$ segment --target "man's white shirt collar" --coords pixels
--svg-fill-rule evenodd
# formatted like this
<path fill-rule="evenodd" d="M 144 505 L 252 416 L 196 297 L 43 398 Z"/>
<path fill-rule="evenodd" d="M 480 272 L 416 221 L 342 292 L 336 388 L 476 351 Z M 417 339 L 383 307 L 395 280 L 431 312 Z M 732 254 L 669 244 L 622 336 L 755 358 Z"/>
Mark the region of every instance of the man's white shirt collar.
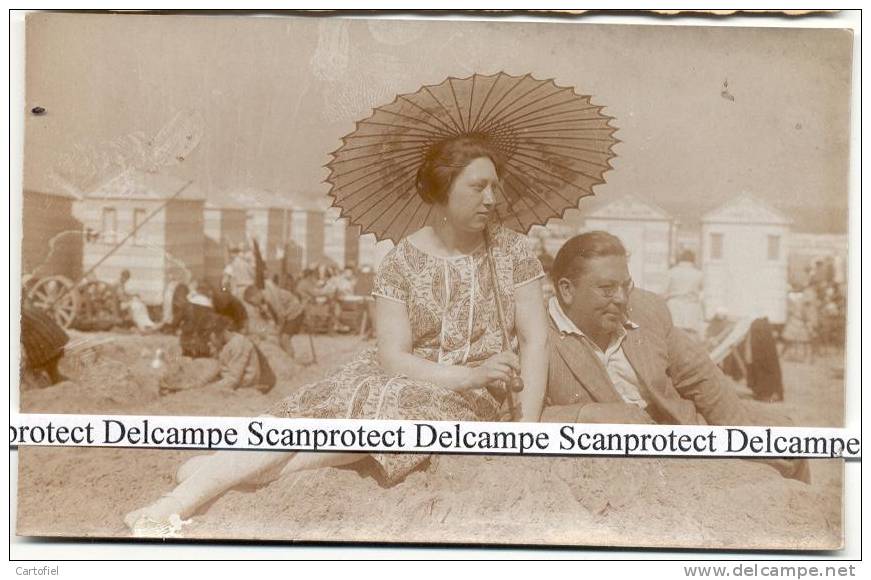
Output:
<path fill-rule="evenodd" d="M 583 337 L 588 338 L 564 312 L 558 300 L 555 296 L 550 298 L 548 306 L 549 315 L 556 325 L 561 334 L 574 334 Z M 623 322 L 623 328 L 633 330 L 638 328 L 637 324 L 628 319 Z"/>

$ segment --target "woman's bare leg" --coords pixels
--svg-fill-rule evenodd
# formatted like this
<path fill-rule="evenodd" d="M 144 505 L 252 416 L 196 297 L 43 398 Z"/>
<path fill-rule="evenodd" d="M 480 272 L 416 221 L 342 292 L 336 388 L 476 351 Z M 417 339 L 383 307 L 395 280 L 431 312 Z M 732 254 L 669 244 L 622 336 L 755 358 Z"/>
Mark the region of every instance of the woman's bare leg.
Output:
<path fill-rule="evenodd" d="M 128 514 L 124 518 L 127 525 L 132 528 L 140 518 L 147 517 L 156 521 L 167 521 L 171 515 L 176 514 L 183 518 L 190 516 L 199 507 L 241 483 L 255 479 L 263 473 L 281 466 L 292 457 L 291 453 L 263 451 L 220 451 L 209 456 L 197 458 L 190 473 L 178 474 L 185 478 L 170 492 L 152 504 Z"/>
<path fill-rule="evenodd" d="M 187 471 L 183 465 L 178 474 L 180 482 L 173 490 L 152 504 L 128 514 L 123 519 L 131 529 L 143 516 L 159 522 L 166 521 L 174 514 L 186 519 L 201 506 L 236 486 L 248 482 L 261 483 L 265 475 L 280 471 L 282 475 L 293 472 L 352 463 L 363 458 L 360 454 L 342 453 L 297 453 L 262 451 L 221 451 L 208 456 L 196 456 Z"/>
<path fill-rule="evenodd" d="M 335 467 L 354 463 L 368 457 L 364 454 L 354 453 L 320 452 L 297 452 L 293 456 L 281 470 L 279 476 L 284 476 L 291 473 L 328 467 Z"/>

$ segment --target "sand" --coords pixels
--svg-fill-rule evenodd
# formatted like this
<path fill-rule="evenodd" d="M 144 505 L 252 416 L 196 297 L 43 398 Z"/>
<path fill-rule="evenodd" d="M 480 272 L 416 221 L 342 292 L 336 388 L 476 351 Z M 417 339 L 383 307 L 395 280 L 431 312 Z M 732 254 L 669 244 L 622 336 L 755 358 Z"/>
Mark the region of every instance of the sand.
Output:
<path fill-rule="evenodd" d="M 185 538 L 412 543 L 427 542 L 475 544 L 619 546 L 738 549 L 836 549 L 842 545 L 842 463 L 838 460 L 813 460 L 811 485 L 785 479 L 765 464 L 740 460 L 499 457 L 446 456 L 438 456 L 393 488 L 381 485 L 365 461 L 351 468 L 331 468 L 285 476 L 265 486 L 230 491 L 199 512 L 184 529 Z M 248 389 L 230 392 L 201 388 L 160 395 L 160 380 L 178 384 L 208 370 L 181 358 L 173 337 L 100 334 L 78 335 L 60 368 L 72 380 L 52 387 L 22 392 L 21 411 L 38 412 L 254 416 L 301 385 L 321 377 L 327 367 L 343 363 L 365 344 L 356 337 L 316 337 L 319 360 L 329 364 L 305 367 L 290 362 L 273 343 L 262 347 L 278 374 L 279 384 L 267 395 Z M 175 470 L 187 458 L 202 452 L 134 449 L 28 448 L 19 451 L 18 533 L 23 536 L 128 537 L 122 515 L 172 489 Z M 843 416 L 843 365 L 835 355 L 813 364 L 784 362 L 787 402 L 769 405 L 746 401 L 759 414 L 760 423 L 839 426 Z M 163 349 L 165 364 L 158 371 L 151 367 L 157 349 Z M 304 337 L 295 342 L 300 359 L 309 354 Z M 745 400 L 750 393 L 735 385 Z"/>

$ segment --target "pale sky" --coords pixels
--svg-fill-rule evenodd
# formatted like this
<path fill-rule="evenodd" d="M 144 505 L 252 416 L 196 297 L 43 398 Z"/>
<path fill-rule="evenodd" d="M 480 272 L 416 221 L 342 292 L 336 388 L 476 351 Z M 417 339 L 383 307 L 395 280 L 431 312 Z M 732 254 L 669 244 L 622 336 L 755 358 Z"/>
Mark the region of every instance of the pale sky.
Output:
<path fill-rule="evenodd" d="M 391 102 L 395 96 L 455 76 L 502 71 L 550 79 L 592 96 L 619 129 L 614 168 L 595 192 L 604 199 L 628 193 L 657 203 L 678 217 L 693 216 L 745 190 L 788 213 L 796 205 L 845 212 L 847 201 L 851 36 L 848 30 L 637 26 L 566 23 L 372 21 L 310 18 L 37 14 L 28 16 L 26 70 L 25 188 L 52 191 L 77 180 L 86 182 L 110 165 L 142 161 L 143 144 L 157 141 L 183 153 L 158 156 L 161 170 L 194 180 L 207 195 L 228 188 L 258 188 L 309 196 L 325 196 L 328 155 L 373 107 Z M 156 134 L 167 124 L 194 135 L 195 149 Z M 29 114 L 34 106 L 46 108 L 43 116 Z"/>

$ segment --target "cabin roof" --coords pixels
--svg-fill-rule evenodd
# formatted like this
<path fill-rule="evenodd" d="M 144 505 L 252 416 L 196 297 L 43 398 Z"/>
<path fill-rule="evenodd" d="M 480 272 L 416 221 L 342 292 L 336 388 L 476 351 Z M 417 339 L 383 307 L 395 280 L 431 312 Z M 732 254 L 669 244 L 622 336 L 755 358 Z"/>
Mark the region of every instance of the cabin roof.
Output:
<path fill-rule="evenodd" d="M 269 190 L 250 187 L 239 190 L 226 190 L 209 195 L 207 207 L 216 208 L 239 209 L 293 209 L 309 211 L 324 211 L 329 205 L 328 201 L 322 196 L 307 195 L 285 192 L 279 193 Z"/>
<path fill-rule="evenodd" d="M 776 209 L 747 192 L 743 192 L 704 215 L 701 219 L 702 223 L 726 223 L 747 224 L 792 225 L 792 220 Z"/>
<path fill-rule="evenodd" d="M 595 198 L 580 211 L 584 218 L 603 219 L 613 219 L 647 221 L 672 221 L 672 217 L 665 209 L 650 201 L 631 194 L 625 194 L 611 199 Z"/>
<path fill-rule="evenodd" d="M 187 185 L 186 189 L 175 198 L 179 200 L 198 201 L 205 198 L 195 183 L 188 185 L 188 181 L 175 176 L 164 173 L 155 173 L 138 170 L 129 170 L 121 173 L 84 196 L 91 199 L 142 200 L 162 201 L 170 198 Z"/>
<path fill-rule="evenodd" d="M 56 191 L 49 191 L 29 189 L 25 189 L 22 193 L 26 196 L 39 195 L 43 196 L 56 197 L 75 201 L 81 198 L 68 192 Z"/>

